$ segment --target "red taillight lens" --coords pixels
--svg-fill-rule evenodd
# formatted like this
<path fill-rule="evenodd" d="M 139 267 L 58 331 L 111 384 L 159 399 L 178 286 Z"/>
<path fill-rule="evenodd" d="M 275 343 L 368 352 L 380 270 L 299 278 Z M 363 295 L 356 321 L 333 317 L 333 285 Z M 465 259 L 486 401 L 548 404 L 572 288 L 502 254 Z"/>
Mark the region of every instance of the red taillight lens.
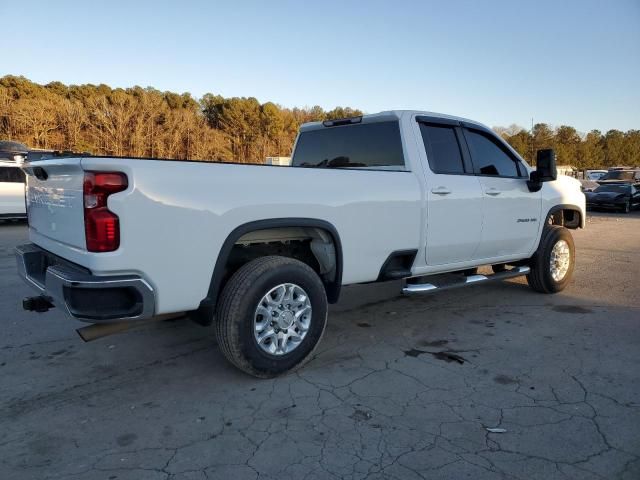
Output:
<path fill-rule="evenodd" d="M 107 199 L 109 195 L 125 190 L 128 185 L 127 177 L 124 173 L 116 172 L 85 172 L 83 189 L 84 193 L 84 207 L 85 233 L 87 250 L 93 252 L 108 252 L 118 249 L 120 242 L 119 220 L 117 215 L 107 209 Z"/>

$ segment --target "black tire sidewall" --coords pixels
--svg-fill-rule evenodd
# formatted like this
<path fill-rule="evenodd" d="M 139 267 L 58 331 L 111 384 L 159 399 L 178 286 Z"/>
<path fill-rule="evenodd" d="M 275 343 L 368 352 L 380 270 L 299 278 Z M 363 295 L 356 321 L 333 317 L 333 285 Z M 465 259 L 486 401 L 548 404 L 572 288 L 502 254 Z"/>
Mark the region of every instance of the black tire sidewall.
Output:
<path fill-rule="evenodd" d="M 570 232 L 565 227 L 556 227 L 549 230 L 545 236 L 543 247 L 539 253 L 538 266 L 541 270 L 546 289 L 554 293 L 562 290 L 568 285 L 572 278 L 575 265 L 575 246 Z M 562 280 L 558 281 L 554 280 L 551 274 L 550 261 L 552 251 L 554 246 L 561 240 L 567 241 L 570 251 L 570 263 L 569 268 Z"/>
<path fill-rule="evenodd" d="M 239 332 L 240 347 L 242 354 L 255 370 L 267 375 L 277 375 L 293 369 L 304 360 L 314 349 L 320 340 L 326 326 L 327 310 L 326 294 L 323 285 L 315 272 L 295 264 L 288 264 L 275 269 L 263 272 L 246 292 L 241 311 L 238 316 L 239 325 L 235 325 Z M 284 283 L 293 283 L 303 288 L 309 297 L 312 309 L 310 329 L 300 345 L 290 353 L 278 356 L 271 355 L 261 349 L 258 345 L 254 335 L 254 314 L 260 300 L 273 288 Z"/>

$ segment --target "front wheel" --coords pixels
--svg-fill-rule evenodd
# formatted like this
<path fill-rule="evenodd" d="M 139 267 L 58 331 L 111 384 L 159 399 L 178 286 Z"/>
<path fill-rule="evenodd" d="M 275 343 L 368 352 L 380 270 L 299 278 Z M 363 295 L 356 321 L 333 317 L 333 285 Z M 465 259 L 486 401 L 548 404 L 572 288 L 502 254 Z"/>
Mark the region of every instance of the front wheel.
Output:
<path fill-rule="evenodd" d="M 216 337 L 222 352 L 227 359 L 238 368 L 254 376 L 264 378 L 273 377 L 296 369 L 308 360 L 319 342 L 326 326 L 328 308 L 324 285 L 314 270 L 304 263 L 287 257 L 269 256 L 256 259 L 242 266 L 229 280 L 223 291 L 218 304 L 216 319 Z"/>
<path fill-rule="evenodd" d="M 631 200 L 629 200 L 623 205 L 622 210 L 622 212 L 625 213 L 629 213 L 631 209 Z"/>
<path fill-rule="evenodd" d="M 554 225 L 544 228 L 538 249 L 532 258 L 530 264 L 530 272 L 527 276 L 528 283 L 534 290 L 543 293 L 556 293 L 564 289 L 570 281 L 575 267 L 575 247 L 573 239 L 568 229 Z"/>

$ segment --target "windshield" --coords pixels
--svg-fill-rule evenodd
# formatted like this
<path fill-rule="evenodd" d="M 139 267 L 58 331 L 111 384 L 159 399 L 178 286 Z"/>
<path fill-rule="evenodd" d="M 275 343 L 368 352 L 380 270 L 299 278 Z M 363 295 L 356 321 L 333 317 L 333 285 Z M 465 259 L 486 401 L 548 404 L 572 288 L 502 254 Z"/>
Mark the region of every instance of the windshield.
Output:
<path fill-rule="evenodd" d="M 634 180 L 634 171 L 610 171 L 599 179 L 604 180 Z"/>
<path fill-rule="evenodd" d="M 626 193 L 630 190 L 630 186 L 628 185 L 602 185 L 604 186 L 600 186 L 594 191 L 597 192 L 609 192 L 622 193 Z"/>

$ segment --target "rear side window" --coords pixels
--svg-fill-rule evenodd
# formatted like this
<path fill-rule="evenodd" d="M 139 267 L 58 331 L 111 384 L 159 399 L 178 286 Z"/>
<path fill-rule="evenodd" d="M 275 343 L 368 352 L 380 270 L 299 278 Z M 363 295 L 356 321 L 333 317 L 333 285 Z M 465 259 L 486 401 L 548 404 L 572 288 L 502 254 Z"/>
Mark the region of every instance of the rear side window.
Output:
<path fill-rule="evenodd" d="M 517 160 L 507 152 L 505 148 L 489 135 L 477 131 L 466 129 L 465 134 L 469 147 L 476 174 L 509 177 L 516 177 L 520 176 Z"/>
<path fill-rule="evenodd" d="M 463 159 L 458 138 L 454 127 L 449 126 L 420 123 L 420 128 L 427 155 L 430 168 L 434 173 L 447 174 L 460 174 L 464 173 Z"/>
<path fill-rule="evenodd" d="M 25 175 L 23 171 L 19 168 L 15 167 L 0 167 L 0 182 L 19 183 L 25 183 Z"/>
<path fill-rule="evenodd" d="M 404 159 L 398 122 L 391 121 L 387 122 L 369 123 L 343 126 L 330 127 L 302 132 L 299 137 L 292 161 L 292 166 L 324 168 L 366 168 L 380 170 L 404 170 Z"/>

